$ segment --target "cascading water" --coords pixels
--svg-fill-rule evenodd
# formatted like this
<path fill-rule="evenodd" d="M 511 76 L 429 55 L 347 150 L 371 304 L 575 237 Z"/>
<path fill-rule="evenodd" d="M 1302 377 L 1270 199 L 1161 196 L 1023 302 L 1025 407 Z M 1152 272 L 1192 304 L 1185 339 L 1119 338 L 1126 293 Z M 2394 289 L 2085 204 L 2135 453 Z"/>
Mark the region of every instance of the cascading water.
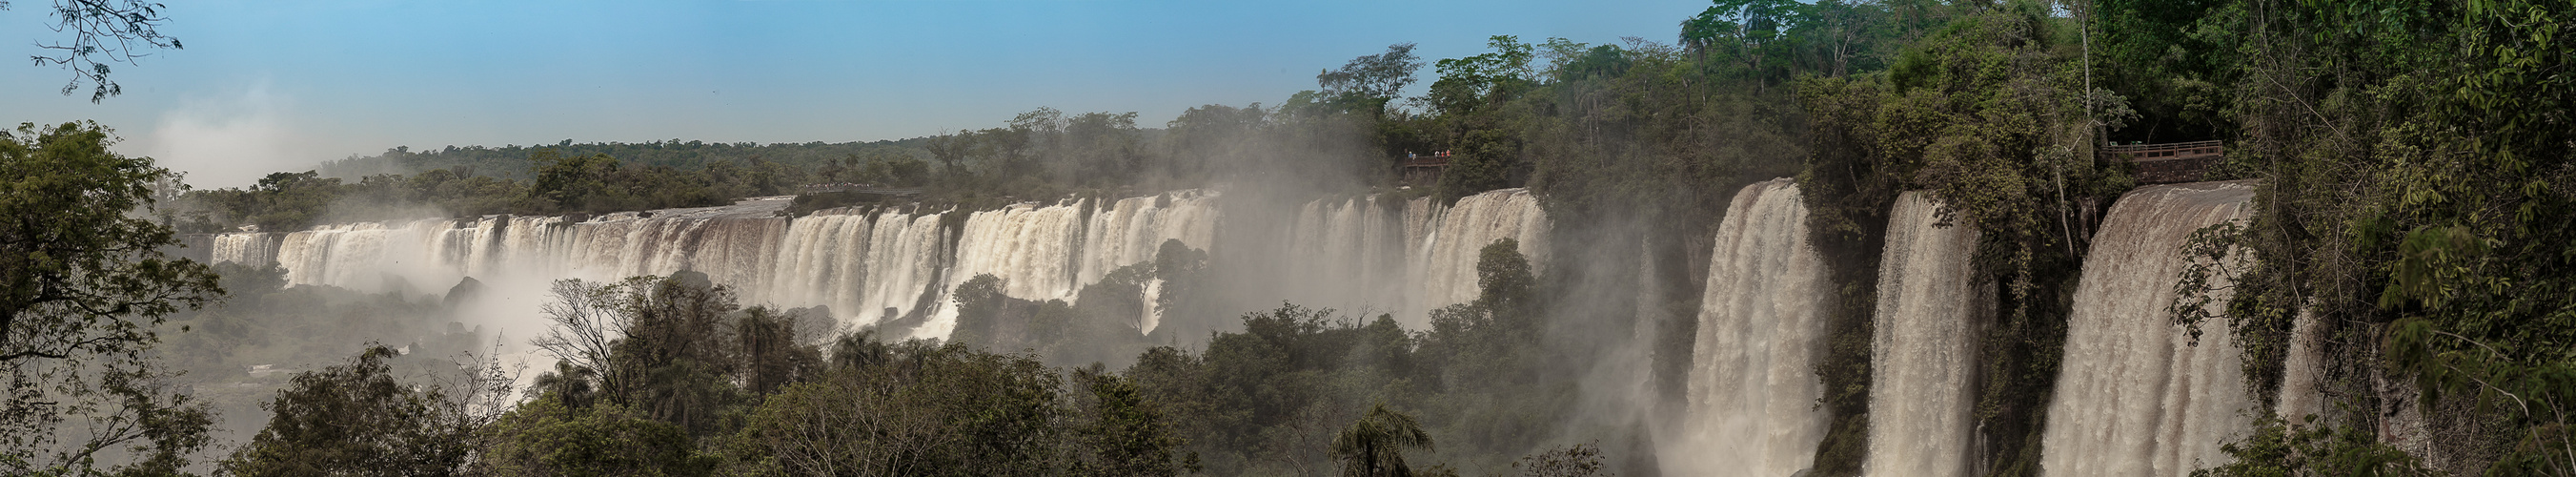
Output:
<path fill-rule="evenodd" d="M 2196 229 L 2245 217 L 2254 188 L 2240 181 L 2145 187 L 2125 195 L 2110 209 L 2084 265 L 2067 331 L 2064 356 L 2043 436 L 2042 471 L 2055 476 L 2183 476 L 2198 468 L 2222 464 L 2229 458 L 2219 450 L 2222 441 L 2249 428 L 2251 403 L 2244 386 L 2238 348 L 2226 323 L 2203 323 L 2197 345 L 2174 321 L 2167 308 L 2176 298 L 2173 289 L 2187 263 L 2179 251 Z"/>
<path fill-rule="evenodd" d="M 923 294 L 931 290 L 945 255 L 939 250 L 946 245 L 938 228 L 939 214 L 910 215 L 888 210 L 871 217 L 862 211 L 835 208 L 790 221 L 764 285 L 755 291 L 766 301 L 775 303 L 818 304 L 863 323 L 880 322 L 912 312 Z"/>
<path fill-rule="evenodd" d="M 956 257 L 944 288 L 952 291 L 979 274 L 991 274 L 1003 280 L 1003 293 L 1014 298 L 1037 300 L 1072 299 L 1077 289 L 1074 281 L 1081 241 L 1084 235 L 1081 203 L 1044 206 L 1023 203 L 992 211 L 974 212 L 966 221 L 957 244 Z M 942 296 L 936 314 L 915 333 L 916 337 L 945 337 L 955 328 L 958 311 L 948 296 Z"/>
<path fill-rule="evenodd" d="M 1372 196 L 1346 199 L 1326 199 L 1309 202 L 1300 208 L 1289 252 L 1295 258 L 1288 263 L 1292 290 L 1287 290 L 1289 301 L 1346 310 L 1375 306 L 1386 312 L 1400 312 L 1383 308 L 1403 306 L 1406 245 L 1401 216 L 1403 208 L 1384 203 L 1392 200 Z"/>
<path fill-rule="evenodd" d="M 1902 193 L 1890 217 L 1877 291 L 1878 295 L 1873 341 L 1869 447 L 1863 474 L 1874 476 L 1957 476 L 1969 473 L 1975 396 L 1972 391 L 1976 344 L 1981 334 L 1985 299 L 1993 289 L 1977 281 L 1971 261 L 1979 234 L 1971 227 L 1939 225 L 1938 205 L 1923 191 Z"/>
<path fill-rule="evenodd" d="M 611 281 L 631 276 L 694 270 L 741 291 L 744 303 L 794 307 L 824 305 L 849 324 L 860 325 L 927 313 L 915 337 L 944 337 L 955 325 L 947 291 L 981 273 L 1006 279 L 1005 294 L 1025 300 L 1073 299 L 1080 288 L 1121 267 L 1151 260 L 1168 239 L 1202 250 L 1212 246 L 1221 215 L 1215 191 L 1187 190 L 1121 200 L 1026 204 L 968 214 L 961 227 L 943 228 L 941 213 L 835 209 L 795 218 L 778 217 L 788 200 L 749 200 L 731 206 L 615 213 L 584 219 L 513 216 L 336 224 L 288 234 L 267 234 L 293 285 L 332 285 L 368 292 L 390 291 L 405 282 L 426 293 L 467 276 L 502 286 L 541 290 L 549 280 L 564 278 Z M 1543 266 L 1549 224 L 1534 198 L 1526 190 L 1508 189 L 1463 198 L 1448 208 L 1424 199 L 1398 204 L 1380 196 L 1309 203 L 1281 252 L 1297 257 L 1288 273 L 1315 290 L 1282 293 L 1286 298 L 1381 309 L 1416 318 L 1422 309 L 1472 300 L 1476 293 L 1475 263 L 1482 248 L 1500 238 L 1516 238 L 1535 266 Z M 1147 332 L 1160 320 L 1150 296 L 1161 284 L 1148 282 Z M 257 260 L 255 252 L 242 252 L 240 260 Z"/>
<path fill-rule="evenodd" d="M 277 259 L 287 270 L 287 283 L 294 285 L 329 285 L 369 292 L 395 291 L 387 277 L 413 277 L 450 282 L 462 276 L 461 270 L 445 270 L 441 265 L 462 265 L 448 263 L 448 259 L 457 255 L 446 249 L 448 232 L 455 221 L 445 219 L 358 223 L 319 226 L 312 230 L 290 233 L 281 242 Z"/>
<path fill-rule="evenodd" d="M 1829 417 L 1815 405 L 1824 391 L 1811 366 L 1821 351 L 1825 329 L 1822 314 L 1831 295 L 1821 258 L 1806 241 L 1805 210 L 1797 185 L 1786 178 L 1750 185 L 1736 195 L 1716 235 L 1688 382 L 1689 413 L 1684 448 L 1664 452 L 1676 461 L 1667 466 L 1703 475 L 1786 476 L 1807 468 L 1826 429 Z"/>
<path fill-rule="evenodd" d="M 2284 375 L 2279 387 L 2275 406 L 2276 416 L 2299 424 L 2305 416 L 2325 413 L 2326 409 L 2323 391 L 2323 366 L 2326 359 L 2323 355 L 2322 331 L 2316 318 L 2308 310 L 2302 310 L 2294 319 L 2294 325 L 2284 362 Z"/>
<path fill-rule="evenodd" d="M 1018 204 L 999 210 L 973 213 L 965 223 L 956 246 L 954 264 L 946 273 L 946 290 L 951 290 L 978 275 L 991 274 L 1004 280 L 1004 294 L 1019 299 L 1073 301 L 1080 287 L 1119 267 L 1151 260 L 1165 240 L 1179 240 L 1186 246 L 1205 249 L 1213 238 L 1215 192 L 1188 189 L 1159 197 L 1129 198 L 1095 211 L 1088 200 L 1056 205 Z M 944 337 L 954 330 L 957 311 L 947 296 L 940 297 L 936 314 L 914 334 L 919 337 Z"/>
<path fill-rule="evenodd" d="M 1215 194 L 1201 190 L 1185 190 L 1164 195 L 1121 199 L 1109 207 L 1093 212 L 1085 234 L 1076 284 L 1094 283 L 1118 268 L 1152 260 L 1166 240 L 1177 240 L 1195 247 L 1206 247 L 1213 239 L 1216 211 L 1213 201 Z"/>
<path fill-rule="evenodd" d="M 214 235 L 211 240 L 209 255 L 209 263 L 230 263 L 259 266 L 274 262 L 276 258 L 278 245 L 274 235 L 260 232 L 237 232 Z"/>
<path fill-rule="evenodd" d="M 1412 206 L 1427 209 L 1423 212 L 1407 211 L 1409 233 L 1419 228 L 1426 233 L 1410 243 L 1418 244 L 1417 252 L 1409 257 L 1414 283 L 1423 287 L 1410 298 L 1413 304 L 1408 310 L 1422 310 L 1473 301 L 1480 293 L 1476 267 L 1483 248 L 1501 239 L 1516 239 L 1519 251 L 1528 259 L 1534 273 L 1542 271 L 1550 225 L 1536 198 L 1525 189 L 1514 188 L 1491 191 L 1459 199 L 1453 207 L 1438 208 L 1425 201 Z M 1416 216 L 1425 220 L 1418 226 L 1409 222 Z"/>

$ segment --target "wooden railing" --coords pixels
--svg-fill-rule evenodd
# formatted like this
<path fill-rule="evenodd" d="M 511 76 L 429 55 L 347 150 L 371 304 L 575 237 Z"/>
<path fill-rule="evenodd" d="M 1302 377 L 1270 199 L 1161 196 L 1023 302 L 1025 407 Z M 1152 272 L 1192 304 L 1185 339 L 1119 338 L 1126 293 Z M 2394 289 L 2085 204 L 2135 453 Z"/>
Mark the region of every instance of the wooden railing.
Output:
<path fill-rule="evenodd" d="M 2104 152 L 2126 155 L 2133 162 L 2168 160 L 2215 156 L 2223 156 L 2224 150 L 2222 141 L 2200 141 L 2196 142 L 2134 145 L 2117 145 L 2106 147 Z"/>
<path fill-rule="evenodd" d="M 2147 184 L 2194 182 L 2202 180 L 2206 174 L 2206 169 L 2224 156 L 2224 144 L 2220 141 L 2198 141 L 2195 142 L 2134 145 L 2115 145 L 2104 148 L 2102 152 L 2135 164 L 2139 182 Z"/>

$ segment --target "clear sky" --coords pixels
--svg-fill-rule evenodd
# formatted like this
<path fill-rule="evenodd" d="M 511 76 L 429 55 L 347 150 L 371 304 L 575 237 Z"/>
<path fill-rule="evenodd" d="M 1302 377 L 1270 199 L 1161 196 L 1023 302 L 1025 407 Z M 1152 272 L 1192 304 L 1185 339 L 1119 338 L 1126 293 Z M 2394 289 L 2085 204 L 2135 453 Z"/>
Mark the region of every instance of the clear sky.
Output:
<path fill-rule="evenodd" d="M 1140 126 L 1159 126 L 1190 106 L 1279 102 L 1297 90 L 1313 89 L 1315 73 L 1399 42 L 1415 42 L 1426 60 L 1482 53 L 1488 35 L 1517 35 L 1532 44 L 1552 36 L 1588 43 L 1616 43 L 1625 35 L 1671 43 L 1679 21 L 1709 6 L 1708 0 L 1484 1 L 853 0 L 799 1 L 164 0 L 172 23 L 161 31 L 184 41 L 186 50 L 161 50 L 138 65 L 114 64 L 126 94 L 92 105 L 86 89 L 70 97 L 56 93 L 70 74 L 59 68 L 0 62 L 0 121 L 46 123 L 89 118 L 119 130 L 121 152 L 154 156 L 201 187 L 243 187 L 263 174 L 391 148 L 679 139 L 718 142 L 872 141 L 995 126 L 1017 113 L 1045 105 L 1069 112 L 1138 111 Z M 48 29 L 50 0 L 15 0 L 0 16 L 0 51 L 15 59 L 40 52 L 33 43 L 65 37 Z"/>

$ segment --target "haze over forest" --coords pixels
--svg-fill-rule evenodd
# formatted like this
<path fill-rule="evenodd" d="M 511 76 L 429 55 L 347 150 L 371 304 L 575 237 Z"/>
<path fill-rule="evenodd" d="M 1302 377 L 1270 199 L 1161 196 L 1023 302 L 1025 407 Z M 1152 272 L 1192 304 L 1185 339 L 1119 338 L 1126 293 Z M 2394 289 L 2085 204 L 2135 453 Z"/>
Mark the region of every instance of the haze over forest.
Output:
<path fill-rule="evenodd" d="M 0 133 L 0 365 L 11 381 L 0 415 L 0 475 L 1526 475 L 1831 476 L 2576 475 L 2576 172 L 2576 49 L 2556 42 L 2576 6 L 2536 2 L 1714 0 L 1702 2 L 1244 5 L 1149 2 L 754 2 L 623 5 L 0 1 L 0 38 L 29 37 L 32 66 L 0 68 L 0 107 L 21 123 Z"/>

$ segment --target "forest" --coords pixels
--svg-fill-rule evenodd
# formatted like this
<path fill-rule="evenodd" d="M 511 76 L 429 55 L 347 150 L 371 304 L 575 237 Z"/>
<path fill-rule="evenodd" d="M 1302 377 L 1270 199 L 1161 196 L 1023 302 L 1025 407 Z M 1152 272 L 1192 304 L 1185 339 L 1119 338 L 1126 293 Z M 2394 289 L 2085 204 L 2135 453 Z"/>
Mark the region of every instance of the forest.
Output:
<path fill-rule="evenodd" d="M 0 171 L 12 188 L 0 202 L 0 365 L 12 371 L 12 398 L 0 414 L 0 468 L 11 474 L 464 475 L 1658 475 L 1658 450 L 1645 423 L 1597 419 L 1582 370 L 1614 355 L 1602 327 L 1639 320 L 1659 412 L 1680 412 L 1714 231 L 1739 187 L 1788 176 L 1805 192 L 1808 231 L 1834 285 L 1826 347 L 1815 368 L 1832 421 L 1808 475 L 1857 476 L 1867 448 L 1874 301 L 1891 205 L 1902 191 L 1929 191 L 1949 225 L 1977 230 L 1976 277 L 1996 285 L 1990 337 L 1977 343 L 1976 433 L 1984 475 L 2035 475 L 2081 266 L 2110 203 L 2140 185 L 2126 162 L 2104 159 L 2108 145 L 2223 140 L 2228 152 L 2208 180 L 2254 179 L 2253 220 L 2199 233 L 2177 325 L 2227 328 L 2244 347 L 2243 375 L 2256 400 L 2272 400 L 2297 316 L 2323 322 L 2325 395 L 2346 412 L 2270 416 L 2197 475 L 2576 475 L 2567 410 L 2576 397 L 2576 134 L 2570 46 L 2554 42 L 2576 19 L 2576 5 L 2516 1 L 1718 1 L 1670 30 L 1608 44 L 1494 35 L 1481 55 L 1426 60 L 1401 43 L 1320 72 L 1316 86 L 1273 105 L 1201 105 L 1155 128 L 1128 113 L 1031 110 L 992 128 L 865 144 L 574 143 L 391 151 L 268 176 L 252 188 L 195 190 L 149 160 L 110 153 L 104 125 L 23 125 L 0 138 Z M 1557 239 L 1541 264 L 1505 242 L 1481 250 L 1474 301 L 1429 312 L 1429 328 L 1290 303 L 1260 311 L 1220 310 L 1184 285 L 1144 295 L 1143 283 L 1187 284 L 1213 264 L 1205 251 L 1167 242 L 1153 258 L 1083 286 L 1078 302 L 1013 299 L 988 275 L 957 290 L 958 329 L 948 340 L 909 340 L 837 325 L 803 311 L 740 303 L 741 289 L 688 272 L 607 282 L 558 281 L 545 311 L 560 327 L 546 336 L 495 336 L 449 324 L 478 286 L 469 280 L 436 297 L 284 285 L 284 270 L 165 259 L 178 234 L 408 217 L 574 214 L 717 205 L 820 182 L 919 188 L 903 201 L 976 210 L 1031 199 L 1128 196 L 1197 186 L 1455 199 L 1487 190 L 1526 186 L 1553 220 Z M 2441 458 L 2401 451 L 2377 436 L 2388 399 L 2424 401 Z M 489 355 L 495 340 L 533 341 L 560 361 L 517 391 Z M 1142 295 L 1168 313 L 1236 323 L 1202 338 L 1133 335 Z M 1436 184 L 1402 184 L 1397 168 L 1408 155 L 1452 153 Z M 197 379 L 279 362 L 330 363 L 254 375 L 255 384 Z M 807 209 L 899 199 L 806 194 Z M 2416 396 L 2378 393 L 2376 381 L 2408 382 Z"/>

